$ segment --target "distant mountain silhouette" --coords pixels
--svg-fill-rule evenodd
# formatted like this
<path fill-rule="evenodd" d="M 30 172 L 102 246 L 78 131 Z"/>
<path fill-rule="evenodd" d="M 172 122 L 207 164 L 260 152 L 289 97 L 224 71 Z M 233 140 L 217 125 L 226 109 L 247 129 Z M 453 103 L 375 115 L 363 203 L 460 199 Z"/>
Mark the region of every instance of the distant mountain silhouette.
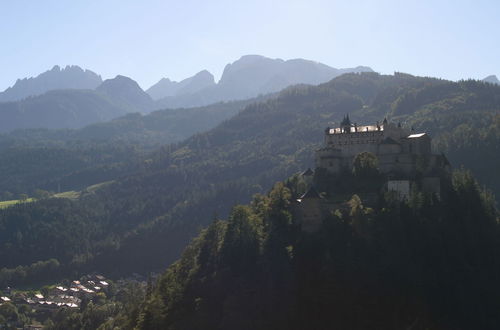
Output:
<path fill-rule="evenodd" d="M 0 103 L 0 112 L 2 120 L 0 122 L 0 132 L 6 132 L 21 128 L 79 128 L 90 124 L 109 120 L 131 112 L 148 112 L 154 109 L 154 103 L 150 96 L 143 91 L 136 82 L 129 78 L 121 76 L 106 80 L 94 90 L 86 89 L 75 89 L 53 90 L 38 96 L 29 97 L 20 101 Z"/>
<path fill-rule="evenodd" d="M 171 95 L 157 101 L 161 107 L 182 107 L 199 106 L 222 101 L 247 99 L 262 94 L 266 94 L 279 91 L 291 85 L 300 84 L 310 84 L 315 85 L 326 82 L 344 73 L 353 72 L 372 72 L 372 68 L 359 66 L 355 68 L 337 69 L 317 62 L 301 59 L 285 60 L 268 58 L 258 55 L 246 55 L 231 64 L 226 65 L 220 81 L 216 84 L 207 87 L 195 93 L 180 95 Z"/>
<path fill-rule="evenodd" d="M 105 94 L 111 98 L 115 104 L 122 108 L 126 112 L 148 112 L 154 109 L 154 103 L 150 96 L 145 92 L 141 88 L 135 81 L 130 78 L 119 75 L 114 78 L 106 80 L 99 86 L 95 90 Z"/>
<path fill-rule="evenodd" d="M 159 82 L 152 86 L 146 91 L 153 99 L 157 100 L 166 97 L 192 94 L 201 90 L 207 87 L 215 85 L 214 76 L 206 70 L 204 70 L 191 77 L 185 79 L 179 82 L 172 81 L 167 78 L 162 78 Z"/>
<path fill-rule="evenodd" d="M 216 85 L 213 75 L 205 70 L 179 82 L 173 82 L 164 78 L 145 92 L 135 81 L 127 77 L 119 75 L 114 78 L 103 81 L 99 75 L 76 66 L 69 66 L 63 69 L 56 66 L 51 70 L 41 74 L 35 78 L 18 80 L 15 85 L 0 94 L 0 114 L 2 118 L 0 125 L 0 133 L 22 128 L 79 128 L 87 125 L 112 119 L 133 112 L 147 113 L 156 109 L 169 108 L 189 108 L 236 100 L 244 100 L 276 92 L 295 84 L 310 84 L 314 85 L 326 82 L 344 73 L 372 71 L 369 67 L 359 67 L 347 69 L 336 69 L 320 63 L 301 59 L 290 60 L 272 59 L 256 55 L 248 55 L 226 66 L 220 80 Z M 167 94 L 167 96 L 155 101 L 154 99 Z"/>
<path fill-rule="evenodd" d="M 495 84 L 499 84 L 500 86 L 500 80 L 495 76 L 497 75 L 491 75 L 487 77 L 482 80 L 482 81 Z"/>
<path fill-rule="evenodd" d="M 14 101 L 21 100 L 27 97 L 39 95 L 51 90 L 62 89 L 94 89 L 103 82 L 102 81 L 101 77 L 95 73 L 89 70 L 84 70 L 78 66 L 67 66 L 62 69 L 56 65 L 50 70 L 40 74 L 36 77 L 26 78 L 17 80 L 14 86 L 8 88 L 3 92 L 0 93 L 0 102 Z"/>

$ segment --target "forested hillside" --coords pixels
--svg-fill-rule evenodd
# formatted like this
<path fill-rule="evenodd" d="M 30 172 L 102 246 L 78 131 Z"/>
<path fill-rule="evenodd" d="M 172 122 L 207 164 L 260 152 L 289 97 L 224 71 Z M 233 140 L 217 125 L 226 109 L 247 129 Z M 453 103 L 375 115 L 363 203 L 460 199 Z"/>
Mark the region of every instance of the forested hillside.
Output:
<path fill-rule="evenodd" d="M 75 128 L 84 126 L 96 122 L 109 120 L 127 113 L 105 95 L 91 90 L 54 90 L 38 96 L 30 97 L 21 101 L 0 103 L 0 112 L 3 118 L 0 124 L 0 132 L 8 132 L 14 129 L 31 128 L 35 127 L 54 128 Z"/>
<path fill-rule="evenodd" d="M 54 192 L 72 190 L 79 190 L 87 186 L 114 179 L 132 173 L 138 169 L 149 154 L 163 145 L 181 141 L 194 134 L 206 131 L 241 111 L 246 105 L 265 100 L 273 95 L 241 101 L 219 103 L 199 108 L 162 110 L 145 115 L 137 113 L 129 114 L 111 121 L 90 125 L 80 129 L 62 129 L 58 130 L 38 129 L 19 130 L 0 135 L 0 197 L 4 200 L 16 198 L 21 194 L 32 196 L 35 190 L 40 189 Z"/>
<path fill-rule="evenodd" d="M 163 274 L 154 291 L 150 293 L 139 315 L 130 315 L 140 329 L 319 329 L 496 329 L 500 321 L 498 314 L 500 287 L 496 280 L 500 270 L 499 229 L 492 200 L 480 191 L 470 174 L 455 173 L 452 189 L 444 191 L 442 201 L 433 200 L 417 194 L 407 203 L 400 203 L 386 196 L 373 209 L 365 206 L 356 194 L 339 210 L 325 219 L 321 228 L 312 235 L 302 232 L 292 209 L 296 188 L 292 183 L 276 185 L 267 196 L 255 196 L 250 206 L 235 206 L 227 221 L 214 221 L 187 248 L 180 259 Z"/>
<path fill-rule="evenodd" d="M 139 86 L 136 82 L 127 77 L 117 76 L 116 78 L 106 80 L 95 89 L 60 89 L 50 90 L 40 95 L 31 96 L 16 101 L 0 102 L 0 113 L 2 117 L 0 124 L 0 132 L 9 132 L 16 129 L 31 128 L 47 128 L 51 129 L 68 128 L 80 128 L 90 124 L 106 121 L 119 117 L 131 112 L 149 112 L 155 109 L 155 105 L 152 99 Z"/>
<path fill-rule="evenodd" d="M 0 226 L 6 228 L 0 255 L 0 265 L 9 267 L 57 257 L 64 269 L 97 269 L 109 273 L 120 274 L 161 269 L 176 259 L 189 240 L 215 217 L 225 217 L 234 204 L 248 202 L 254 193 L 267 191 L 273 183 L 313 165 L 315 149 L 320 146 L 325 126 L 332 126 L 348 112 L 354 122 L 370 123 L 387 117 L 431 132 L 437 142 L 446 141 L 446 135 L 457 128 L 457 123 L 464 123 L 476 131 L 485 130 L 500 110 L 500 87 L 476 81 L 453 82 L 400 74 L 388 76 L 370 73 L 345 75 L 319 86 L 297 86 L 283 91 L 275 98 L 249 105 L 240 113 L 206 133 L 197 134 L 181 143 L 166 146 L 148 156 L 134 175 L 126 176 L 91 193 L 85 194 L 77 201 L 65 203 L 48 200 L 0 211 Z M 495 176 L 498 166 L 498 153 L 490 152 L 480 156 L 486 185 Z M 469 154 L 457 152 L 454 165 L 469 161 Z M 68 242 L 65 249 L 54 252 L 53 247 L 58 242 Z M 498 135 L 488 135 L 492 140 L 491 145 L 498 146 Z M 42 249 L 34 242 L 52 242 Z M 22 257 L 12 258 L 16 250 L 23 250 Z M 71 240 L 65 240 L 77 230 L 78 234 Z M 43 222 L 39 214 L 50 214 Z M 64 226 L 65 221 L 71 221 L 71 226 Z M 72 214 L 81 214 L 78 219 Z M 444 152 L 452 149 L 445 147 Z"/>
<path fill-rule="evenodd" d="M 189 244 L 179 260 L 170 266 L 156 283 L 149 282 L 145 297 L 122 310 L 113 309 L 114 302 L 101 302 L 94 306 L 58 315 L 57 329 L 98 328 L 193 330 L 201 329 L 409 329 L 496 329 L 500 321 L 498 314 L 500 289 L 497 279 L 500 271 L 498 215 L 490 195 L 482 191 L 467 171 L 457 171 L 439 200 L 423 193 L 415 193 L 408 202 L 400 202 L 390 194 L 380 194 L 377 203 L 368 208 L 356 194 L 349 198 L 333 213 L 326 215 L 320 228 L 314 233 L 302 232 L 300 221 L 294 208 L 301 189 L 300 176 L 294 176 L 284 183 L 277 183 L 267 195 L 255 195 L 250 205 L 235 206 L 225 222 L 215 217 L 204 231 Z M 368 177 L 353 175 L 353 180 L 364 180 Z"/>

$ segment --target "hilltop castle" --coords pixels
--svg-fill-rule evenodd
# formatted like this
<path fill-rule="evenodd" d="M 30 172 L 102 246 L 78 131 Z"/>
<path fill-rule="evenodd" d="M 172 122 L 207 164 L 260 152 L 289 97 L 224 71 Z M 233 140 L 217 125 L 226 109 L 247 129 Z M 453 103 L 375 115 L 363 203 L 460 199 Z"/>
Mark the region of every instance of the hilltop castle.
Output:
<path fill-rule="evenodd" d="M 316 190 L 313 180 L 314 172 L 322 172 L 334 177 L 339 177 L 352 172 L 355 156 L 365 152 L 373 154 L 377 160 L 377 169 L 381 176 L 385 178 L 382 186 L 371 193 L 375 195 L 381 191 L 393 191 L 400 200 L 409 199 L 412 191 L 421 191 L 426 193 L 435 194 L 439 199 L 441 192 L 442 180 L 449 177 L 450 165 L 445 156 L 441 154 L 433 154 L 431 148 L 431 137 L 425 133 L 416 133 L 403 127 L 399 124 L 390 123 L 386 119 L 380 124 L 361 126 L 351 123 L 348 114 L 342 121 L 339 128 L 325 128 L 324 146 L 316 151 L 316 171 L 309 170 L 301 174 L 310 189 L 298 200 L 298 213 L 304 231 L 315 231 L 321 223 L 322 214 L 330 211 L 338 205 L 322 197 Z"/>
<path fill-rule="evenodd" d="M 400 124 L 396 125 L 385 120 L 381 124 L 362 126 L 351 124 L 348 114 L 343 120 L 339 128 L 329 128 L 325 129 L 324 147 L 316 151 L 316 167 L 326 169 L 332 173 L 337 173 L 343 170 L 350 170 L 355 156 L 362 152 L 370 152 L 377 156 L 379 172 L 386 174 L 391 174 L 398 177 L 405 177 L 412 176 L 419 170 L 430 176 L 434 170 L 440 171 L 446 164 L 446 159 L 441 155 L 431 154 L 431 139 L 427 133 L 415 133 L 403 128 Z M 420 159 L 426 163 L 419 162 Z"/>

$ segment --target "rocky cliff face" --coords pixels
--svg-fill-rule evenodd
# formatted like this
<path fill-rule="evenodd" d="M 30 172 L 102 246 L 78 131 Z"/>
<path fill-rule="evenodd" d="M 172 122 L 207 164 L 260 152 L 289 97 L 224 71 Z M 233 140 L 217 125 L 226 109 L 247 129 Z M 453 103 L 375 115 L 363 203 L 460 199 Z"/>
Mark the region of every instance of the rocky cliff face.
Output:
<path fill-rule="evenodd" d="M 344 73 L 351 72 L 371 72 L 372 70 L 366 67 L 361 67 L 345 69 L 339 69 L 333 68 L 321 63 L 302 59 L 294 59 L 285 61 L 280 59 L 270 59 L 262 56 L 254 55 L 248 55 L 233 63 L 227 65 L 219 83 L 222 89 L 226 89 L 228 98 L 231 90 L 233 93 L 232 97 L 245 98 L 249 95 L 253 95 L 260 93 L 265 93 L 276 92 L 294 84 L 310 84 L 315 85 L 326 82 Z"/>
<path fill-rule="evenodd" d="M 353 72 L 373 72 L 371 68 L 359 66 L 355 68 L 337 69 L 317 62 L 301 59 L 285 60 L 279 59 L 273 59 L 258 55 L 247 55 L 226 66 L 219 82 L 191 94 L 175 95 L 168 96 L 158 101 L 159 105 L 163 107 L 183 107 L 198 106 L 223 101 L 247 99 L 263 94 L 274 93 L 294 84 L 310 84 L 315 85 L 326 82 L 344 73 Z"/>
<path fill-rule="evenodd" d="M 52 69 L 41 74 L 36 77 L 18 79 L 12 87 L 7 88 L 4 92 L 0 93 L 0 102 L 17 101 L 32 96 L 40 95 L 48 91 L 60 89 L 94 89 L 102 83 L 101 77 L 95 73 L 89 70 L 84 70 L 77 66 L 67 66 L 62 69 L 56 65 Z"/>
<path fill-rule="evenodd" d="M 209 72 L 204 70 L 191 77 L 185 79 L 179 82 L 173 81 L 167 78 L 163 78 L 157 83 L 149 88 L 146 92 L 155 100 L 167 97 L 183 95 L 187 95 L 195 93 L 207 87 L 215 85 L 214 76 Z"/>

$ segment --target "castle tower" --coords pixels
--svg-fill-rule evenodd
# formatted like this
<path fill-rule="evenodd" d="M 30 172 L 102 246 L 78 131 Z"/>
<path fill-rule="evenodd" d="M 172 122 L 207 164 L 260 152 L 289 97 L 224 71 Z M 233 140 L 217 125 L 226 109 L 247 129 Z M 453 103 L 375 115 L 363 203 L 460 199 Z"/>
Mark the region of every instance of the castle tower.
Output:
<path fill-rule="evenodd" d="M 341 123 L 341 127 L 342 133 L 350 133 L 352 124 L 351 123 L 348 113 L 343 119 Z"/>
<path fill-rule="evenodd" d="M 308 189 L 312 186 L 314 176 L 314 172 L 310 169 L 312 168 L 309 168 L 301 174 L 306 185 Z"/>
<path fill-rule="evenodd" d="M 323 199 L 312 186 L 299 200 L 300 206 L 299 205 L 301 224 L 301 229 L 306 232 L 311 233 L 318 231 L 322 224 L 322 214 L 321 205 Z"/>

